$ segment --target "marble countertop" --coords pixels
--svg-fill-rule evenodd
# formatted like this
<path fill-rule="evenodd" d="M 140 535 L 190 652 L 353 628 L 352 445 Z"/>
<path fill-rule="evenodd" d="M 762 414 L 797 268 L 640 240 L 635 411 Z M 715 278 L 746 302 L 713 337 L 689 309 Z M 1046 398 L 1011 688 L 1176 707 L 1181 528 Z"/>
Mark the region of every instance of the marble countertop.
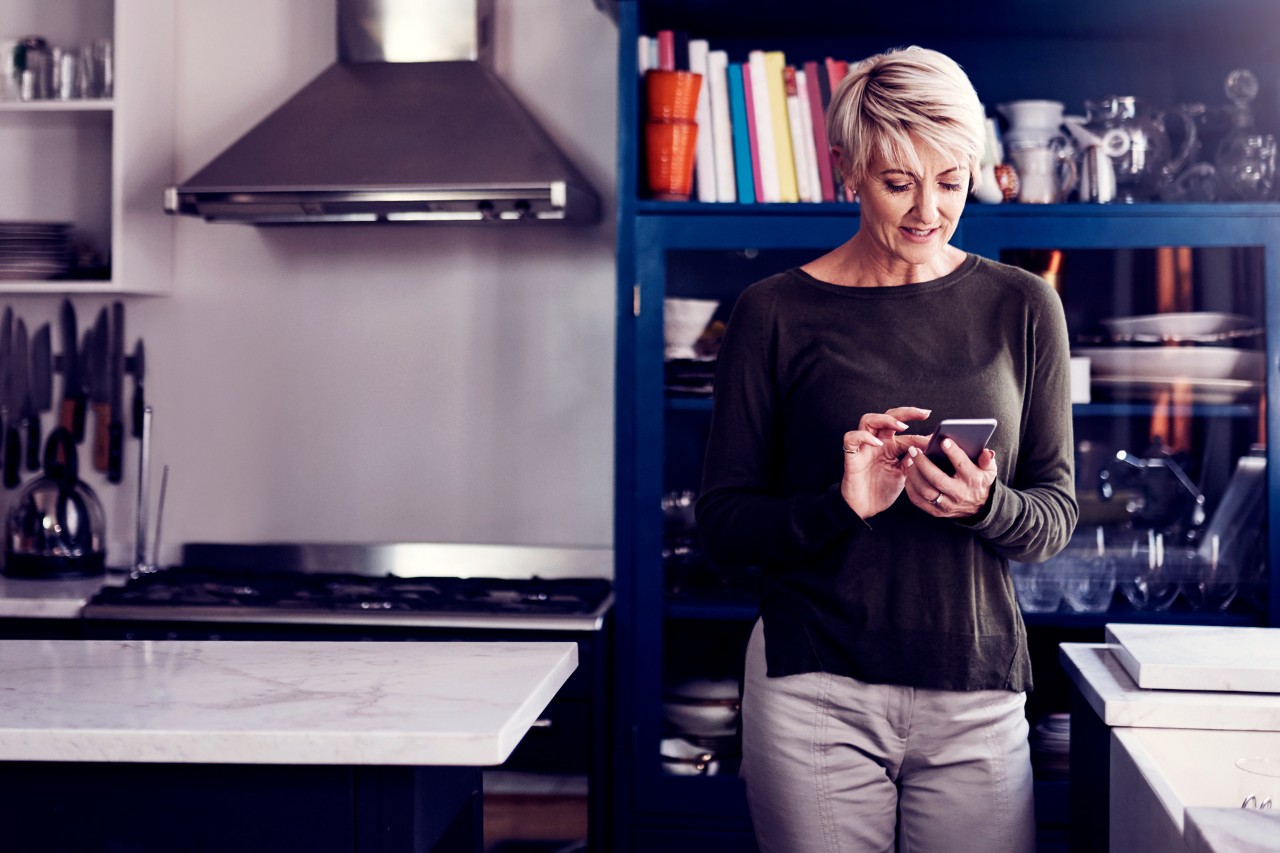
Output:
<path fill-rule="evenodd" d="M 1215 692 L 1184 690 L 1151 690 L 1140 688 L 1115 656 L 1111 645 L 1065 643 L 1060 645 L 1060 658 L 1066 673 L 1106 725 L 1161 728 L 1192 728 L 1222 730 L 1280 731 L 1280 694 Z"/>
<path fill-rule="evenodd" d="M 1280 812 L 1251 809 L 1196 807 L 1186 809 L 1184 839 L 1191 853 L 1275 853 L 1280 850 Z"/>
<path fill-rule="evenodd" d="M 196 763 L 493 766 L 504 761 L 578 664 L 576 643 L 472 643 L 0 640 L 0 760 Z"/>
<path fill-rule="evenodd" d="M 123 584 L 128 575 L 120 574 L 68 580 L 23 579 L 11 578 L 0 575 L 0 618 L 28 618 L 67 619 L 78 618 L 81 610 L 91 597 L 106 584 Z"/>

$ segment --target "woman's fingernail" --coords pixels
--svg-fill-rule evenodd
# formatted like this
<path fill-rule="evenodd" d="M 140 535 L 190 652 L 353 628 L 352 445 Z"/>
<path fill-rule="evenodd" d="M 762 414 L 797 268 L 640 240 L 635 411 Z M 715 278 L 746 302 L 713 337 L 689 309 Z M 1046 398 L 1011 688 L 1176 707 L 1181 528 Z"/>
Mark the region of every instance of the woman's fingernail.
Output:
<path fill-rule="evenodd" d="M 908 453 L 911 458 L 914 459 L 918 452 L 915 447 L 908 448 Z"/>
<path fill-rule="evenodd" d="M 883 441 L 873 436 L 872 435 L 872 440 L 876 446 L 883 446 Z"/>
<path fill-rule="evenodd" d="M 905 430 L 909 428 L 907 424 L 897 420 L 896 425 L 899 430 Z"/>
<path fill-rule="evenodd" d="M 951 449 L 953 442 L 948 438 L 943 440 L 942 445 L 944 449 Z"/>

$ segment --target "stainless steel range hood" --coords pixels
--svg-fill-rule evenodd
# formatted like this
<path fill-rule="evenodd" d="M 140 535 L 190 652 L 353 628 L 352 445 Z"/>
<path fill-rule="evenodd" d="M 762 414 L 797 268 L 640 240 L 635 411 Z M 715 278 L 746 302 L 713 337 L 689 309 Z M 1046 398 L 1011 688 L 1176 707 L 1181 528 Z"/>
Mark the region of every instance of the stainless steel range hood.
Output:
<path fill-rule="evenodd" d="M 209 221 L 272 224 L 407 222 L 460 222 L 597 221 L 600 201 L 591 186 L 490 68 L 493 0 L 337 0 L 339 60 L 187 181 L 165 190 L 166 212 L 199 216 Z"/>

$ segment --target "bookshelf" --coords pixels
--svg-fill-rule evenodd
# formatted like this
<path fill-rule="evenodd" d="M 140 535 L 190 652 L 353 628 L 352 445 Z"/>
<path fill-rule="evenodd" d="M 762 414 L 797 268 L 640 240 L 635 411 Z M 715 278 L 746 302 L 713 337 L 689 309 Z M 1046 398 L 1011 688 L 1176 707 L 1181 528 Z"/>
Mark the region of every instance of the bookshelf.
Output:
<path fill-rule="evenodd" d="M 930 1 L 914 6 L 906 24 L 899 9 L 874 4 L 845 15 L 819 0 L 798 0 L 780 8 L 763 0 L 594 0 L 619 26 L 617 251 L 616 528 L 617 651 L 616 656 L 616 850 L 754 850 L 742 787 L 734 776 L 680 777 L 664 773 L 657 753 L 663 736 L 662 695 L 670 681 L 700 667 L 710 674 L 731 674 L 755 613 L 749 582 L 736 585 L 713 572 L 703 587 L 672 595 L 664 572 L 662 495 L 674 489 L 697 489 L 710 404 L 707 399 L 664 391 L 662 300 L 668 296 L 720 299 L 722 319 L 742 287 L 769 274 L 809 260 L 849 237 L 857 227 L 858 207 L 845 201 L 775 203 L 702 201 L 662 202 L 647 198 L 641 166 L 639 36 L 680 29 L 743 64 L 754 50 L 782 50 L 789 63 L 860 57 L 909 42 L 939 49 L 961 61 L 987 106 L 1018 98 L 1054 98 L 1078 114 L 1087 98 L 1130 92 L 1164 105 L 1223 102 L 1222 81 L 1232 68 L 1249 67 L 1264 85 L 1254 109 L 1260 126 L 1280 133 L 1280 16 L 1262 0 L 1170 0 L 1157 15 L 1142 0 L 1095 0 L 1056 6 L 1001 0 L 971 6 Z M 1186 423 L 1199 459 L 1197 474 L 1216 497 L 1233 458 L 1280 427 L 1275 367 L 1280 349 L 1280 203 L 983 205 L 970 201 L 953 242 L 969 251 L 1012 262 L 1028 250 L 1061 250 L 1077 261 L 1064 277 L 1062 292 L 1074 341 L 1103 317 L 1136 313 L 1151 300 L 1146 279 L 1131 273 L 1162 253 L 1187 248 L 1201 265 L 1248 268 L 1224 286 L 1211 274 L 1192 283 L 1197 310 L 1241 309 L 1266 324 L 1267 381 L 1258 395 L 1161 408 L 1150 399 L 1097 399 L 1074 406 L 1076 433 L 1100 443 L 1135 443 L 1156 416 L 1168 415 Z M 1162 612 L 1134 611 L 1118 593 L 1109 612 L 1098 614 L 1065 612 L 1026 614 L 1038 688 L 1029 701 L 1029 715 L 1067 709 L 1054 651 L 1060 641 L 1100 641 L 1106 621 L 1156 621 L 1234 625 L 1280 625 L 1280 529 L 1265 531 L 1263 575 L 1257 595 L 1220 612 L 1192 611 L 1181 602 Z M 1065 781 L 1037 781 L 1042 850 L 1065 849 Z M 1274 516 L 1280 491 L 1276 453 L 1267 445 L 1267 501 Z M 1105 279 L 1082 274 L 1103 255 L 1115 271 Z"/>

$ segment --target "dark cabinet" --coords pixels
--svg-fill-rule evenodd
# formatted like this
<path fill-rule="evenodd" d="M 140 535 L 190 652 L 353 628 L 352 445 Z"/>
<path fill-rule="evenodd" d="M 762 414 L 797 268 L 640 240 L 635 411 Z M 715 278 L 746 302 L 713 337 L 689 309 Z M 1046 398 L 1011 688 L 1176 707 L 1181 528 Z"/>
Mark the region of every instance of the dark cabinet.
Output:
<path fill-rule="evenodd" d="M 660 760 L 661 743 L 673 733 L 663 717 L 664 696 L 688 677 L 733 678 L 756 610 L 751 572 L 725 572 L 672 545 L 663 497 L 697 489 L 710 411 L 710 398 L 674 381 L 664 357 L 663 300 L 670 297 L 719 300 L 715 317 L 723 321 L 745 285 L 815 257 L 848 238 L 857 228 L 858 207 L 847 203 L 754 204 L 652 201 L 643 192 L 637 38 L 668 27 L 707 39 L 738 63 L 754 48 L 784 50 L 789 62 L 865 56 L 896 45 L 915 43 L 945 51 L 965 66 L 987 107 L 1017 98 L 1053 98 L 1082 114 L 1084 99 L 1131 93 L 1168 108 L 1191 102 L 1223 104 L 1222 82 L 1232 68 L 1249 67 L 1262 83 L 1254 114 L 1260 128 L 1280 132 L 1280 42 L 1274 10 L 1256 0 L 1178 0 L 1156 9 L 1138 0 L 1096 0 L 1054 7 L 1005 1 L 972 5 L 925 2 L 905 17 L 897 7 L 799 2 L 676 2 L 672 0 L 596 0 L 619 26 L 618 302 L 616 416 L 616 669 L 617 849 L 704 849 L 711 833 L 716 849 L 753 849 L 743 793 L 729 748 L 714 775 L 676 775 Z M 1275 454 L 1266 439 L 1280 428 L 1276 375 L 1280 345 L 1280 202 L 990 205 L 970 201 L 954 243 L 969 251 L 1053 275 L 1066 311 L 1074 350 L 1120 347 L 1101 320 L 1171 312 L 1236 314 L 1262 330 L 1223 342 L 1225 348 L 1252 350 L 1260 365 L 1257 376 L 1179 383 L 1095 364 L 1090 399 L 1073 406 L 1083 537 L 1128 511 L 1142 486 L 1126 483 L 1110 504 L 1100 499 L 1100 472 L 1122 451 L 1138 461 L 1160 453 L 1175 461 L 1203 498 L 1204 531 L 1224 504 L 1241 457 L 1261 458 L 1261 510 L 1249 554 L 1248 579 L 1225 609 L 1196 609 L 1184 595 L 1162 610 L 1136 608 L 1117 585 L 1104 611 L 1026 612 L 1038 687 L 1029 704 L 1029 716 L 1069 710 L 1055 650 L 1059 641 L 1099 640 L 1109 620 L 1252 625 L 1280 625 L 1280 531 L 1266 524 L 1280 495 Z M 1038 813 L 1047 825 L 1065 820 L 1063 781 L 1038 784 Z"/>

